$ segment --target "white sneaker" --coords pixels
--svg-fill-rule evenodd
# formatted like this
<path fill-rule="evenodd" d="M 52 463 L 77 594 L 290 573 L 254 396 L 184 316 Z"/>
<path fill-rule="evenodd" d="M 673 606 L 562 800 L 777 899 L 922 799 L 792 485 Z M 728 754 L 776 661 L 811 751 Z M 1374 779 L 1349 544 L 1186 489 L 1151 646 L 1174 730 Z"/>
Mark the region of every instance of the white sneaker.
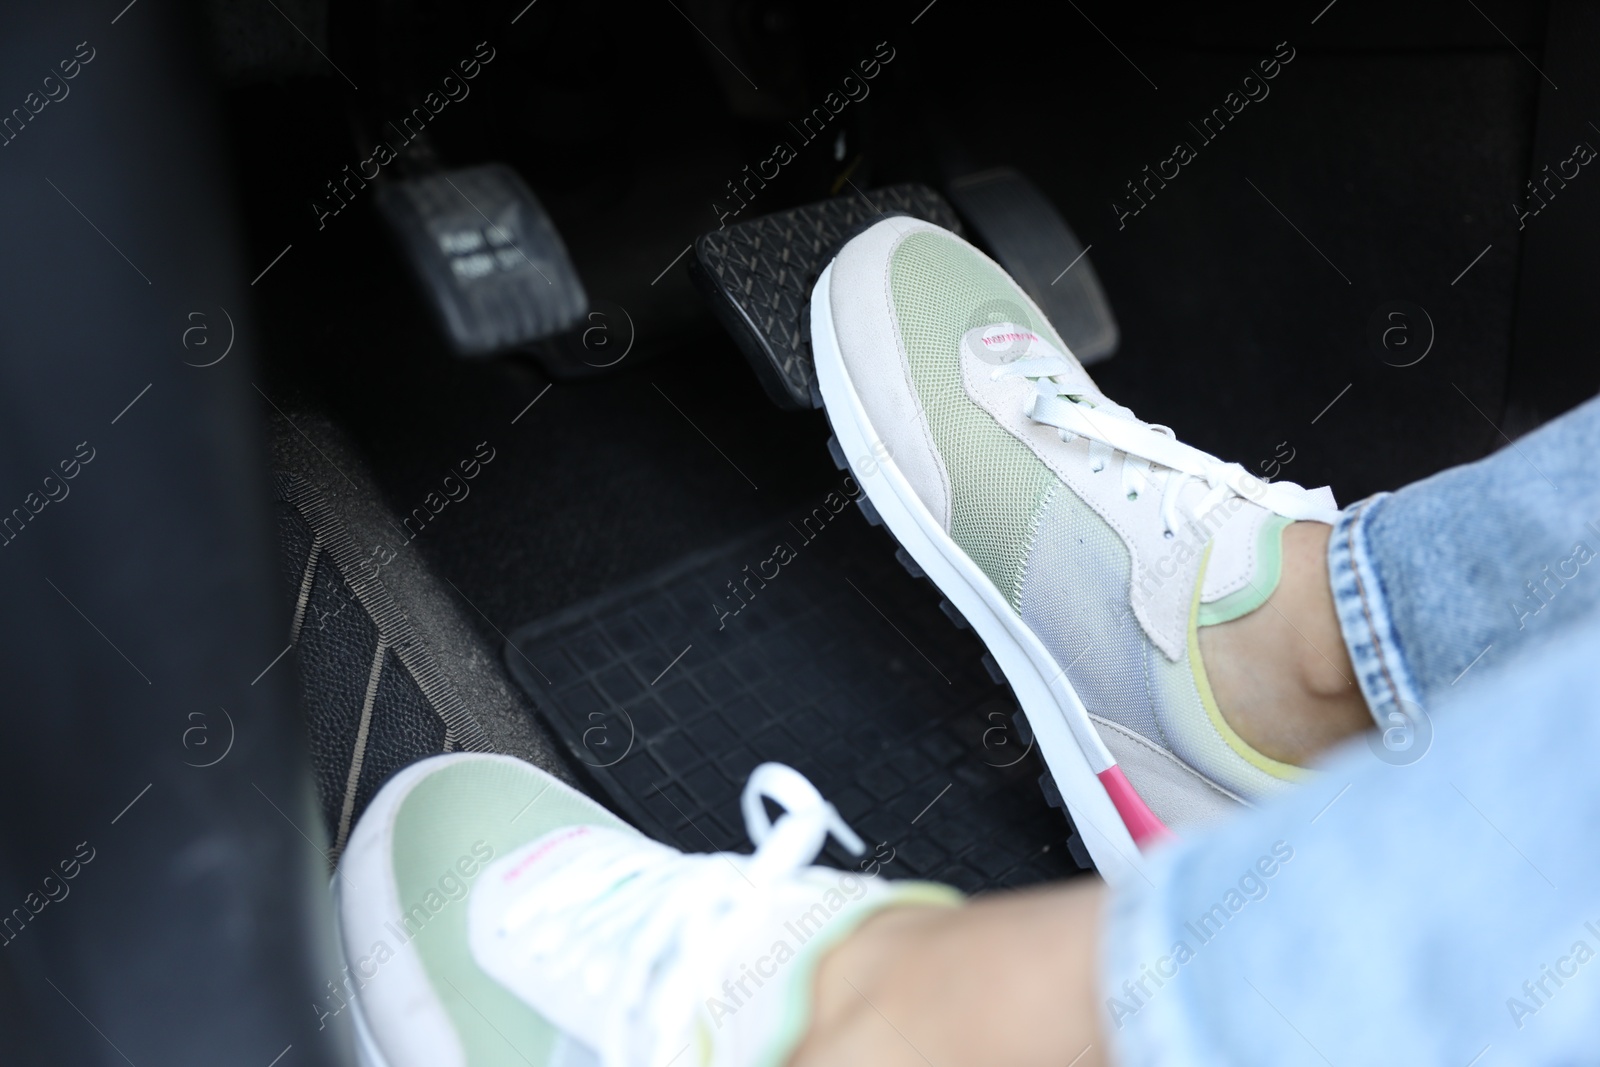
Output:
<path fill-rule="evenodd" d="M 876 910 L 893 904 L 959 901 L 954 889 L 809 866 L 830 833 L 858 855 L 866 847 L 801 774 L 781 764 L 764 764 L 752 773 L 742 803 L 755 854 L 686 854 L 649 840 L 552 776 L 511 757 L 464 753 L 435 757 L 405 769 L 379 791 L 351 837 L 336 882 L 343 948 L 352 966 L 359 1051 L 368 1067 L 530 1067 L 699 1067 L 782 1064 L 803 1037 L 810 1008 L 812 974 L 823 953 Z M 774 824 L 766 816 L 765 798 L 787 810 Z"/>
<path fill-rule="evenodd" d="M 891 532 L 984 640 L 1019 699 L 1058 787 L 1103 877 L 1116 882 L 1140 865 L 1139 850 L 1169 836 L 1167 829 L 1207 821 L 1285 786 L 1305 773 L 1255 751 L 1229 727 L 1216 707 L 1198 650 L 1198 627 L 1235 619 L 1261 606 L 1279 581 L 1281 532 L 1292 520 L 1334 521 L 1332 493 L 1259 478 L 1178 441 L 1170 428 L 1146 424 L 1102 394 L 1034 303 L 999 266 L 953 233 L 917 220 L 891 217 L 853 238 L 823 272 L 812 293 L 809 324 L 819 390 L 842 449 L 868 499 Z"/>

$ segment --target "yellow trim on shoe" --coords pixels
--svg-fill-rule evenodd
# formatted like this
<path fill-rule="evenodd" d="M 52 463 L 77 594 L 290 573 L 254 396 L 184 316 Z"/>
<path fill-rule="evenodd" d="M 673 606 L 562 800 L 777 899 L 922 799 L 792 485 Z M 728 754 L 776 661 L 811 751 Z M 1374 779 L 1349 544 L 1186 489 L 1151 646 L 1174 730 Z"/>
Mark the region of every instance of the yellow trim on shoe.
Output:
<path fill-rule="evenodd" d="M 1207 715 L 1213 727 L 1235 753 L 1262 772 L 1283 781 L 1296 782 L 1306 780 L 1312 773 L 1298 766 L 1273 759 L 1259 752 L 1235 732 L 1222 715 L 1210 686 L 1198 643 L 1198 617 L 1202 582 L 1197 580 L 1192 600 L 1187 630 L 1188 656 L 1194 681 Z M 1213 546 L 1209 542 L 1205 548 L 1199 573 L 1203 576 Z"/>

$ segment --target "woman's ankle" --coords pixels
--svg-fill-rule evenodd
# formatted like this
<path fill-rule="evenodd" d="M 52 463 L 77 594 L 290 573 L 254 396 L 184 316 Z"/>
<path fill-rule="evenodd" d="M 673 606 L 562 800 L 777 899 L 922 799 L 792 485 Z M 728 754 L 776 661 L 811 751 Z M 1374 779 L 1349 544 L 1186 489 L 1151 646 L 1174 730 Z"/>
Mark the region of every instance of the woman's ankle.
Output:
<path fill-rule="evenodd" d="M 1373 725 L 1355 677 L 1335 613 L 1326 560 L 1329 525 L 1296 521 L 1283 530 L 1281 576 L 1277 587 L 1260 608 L 1236 620 L 1199 629 L 1199 645 L 1210 685 L 1224 719 L 1248 743 L 1268 757 L 1295 765 L 1305 765 L 1321 752 Z"/>
<path fill-rule="evenodd" d="M 908 906 L 887 909 L 871 918 L 824 957 L 815 977 L 812 1020 L 805 1038 L 789 1059 L 789 1067 L 924 1067 L 929 1061 L 944 1067 L 978 1066 L 997 1062 L 1054 1067 L 1076 1060 L 1076 1067 L 1095 1067 L 1105 1061 L 1100 1034 L 1096 966 L 1104 884 L 1087 878 L 1062 886 L 996 895 L 957 908 Z"/>

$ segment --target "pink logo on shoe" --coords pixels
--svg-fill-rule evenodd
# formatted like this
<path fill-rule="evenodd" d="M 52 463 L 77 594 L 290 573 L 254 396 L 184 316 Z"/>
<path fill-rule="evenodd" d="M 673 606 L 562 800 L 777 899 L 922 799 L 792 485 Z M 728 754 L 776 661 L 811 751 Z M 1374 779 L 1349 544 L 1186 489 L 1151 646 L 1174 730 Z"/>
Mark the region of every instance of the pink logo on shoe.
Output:
<path fill-rule="evenodd" d="M 586 825 L 582 825 L 571 829 L 546 841 L 513 867 L 501 876 L 502 883 L 509 883 L 517 879 L 529 868 L 561 845 L 578 837 L 588 834 L 592 828 Z"/>

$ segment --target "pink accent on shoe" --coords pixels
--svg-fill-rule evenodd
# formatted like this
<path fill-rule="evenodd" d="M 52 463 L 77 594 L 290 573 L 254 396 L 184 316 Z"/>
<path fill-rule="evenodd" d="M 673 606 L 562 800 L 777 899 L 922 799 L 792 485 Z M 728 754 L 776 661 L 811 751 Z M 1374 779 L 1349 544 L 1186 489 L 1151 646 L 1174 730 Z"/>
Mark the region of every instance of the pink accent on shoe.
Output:
<path fill-rule="evenodd" d="M 1178 839 L 1147 806 L 1118 766 L 1114 764 L 1097 775 L 1136 844 L 1145 852 L 1164 843 Z"/>

